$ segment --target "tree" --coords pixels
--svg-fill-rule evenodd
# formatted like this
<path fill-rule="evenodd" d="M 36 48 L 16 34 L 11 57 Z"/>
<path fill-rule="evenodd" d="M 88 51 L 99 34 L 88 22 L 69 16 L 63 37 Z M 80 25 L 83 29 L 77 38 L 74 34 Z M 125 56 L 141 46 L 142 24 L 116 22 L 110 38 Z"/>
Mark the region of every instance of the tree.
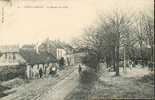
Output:
<path fill-rule="evenodd" d="M 56 52 L 57 48 L 63 48 L 72 49 L 72 47 L 68 44 L 59 40 L 51 40 L 48 38 L 44 40 L 38 47 L 39 50 L 37 51 L 42 52 L 46 52 L 52 54 L 56 57 L 56 56 L 57 50 Z"/>
<path fill-rule="evenodd" d="M 113 63 L 115 71 L 117 76 L 119 75 L 119 60 L 120 58 L 119 53 L 121 41 L 124 35 L 129 33 L 130 28 L 129 28 L 131 24 L 129 19 L 126 15 L 118 13 L 119 12 L 114 12 L 112 15 L 101 17 L 100 22 L 96 27 L 92 27 L 88 28 L 84 31 L 86 34 L 79 42 L 81 46 L 89 49 L 89 54 L 94 54 L 95 58 L 96 56 L 97 62 L 96 69 L 98 69 L 98 63 L 104 59 L 106 55 L 107 60 L 106 58 L 107 63 L 108 62 Z"/>
<path fill-rule="evenodd" d="M 153 59 L 154 40 L 154 18 L 153 16 L 155 15 L 150 15 L 142 13 L 140 13 L 140 14 L 136 20 L 137 20 L 136 24 L 135 25 L 135 31 L 138 43 L 140 47 L 140 55 L 141 55 L 140 59 L 143 60 L 144 60 L 144 54 L 145 56 L 144 52 L 145 53 L 143 50 L 143 48 L 150 48 L 151 50 L 150 49 L 151 54 L 151 58 L 148 59 L 151 61 L 153 61 L 154 57 Z"/>
<path fill-rule="evenodd" d="M 0 56 L 1 58 L 2 54 L 0 51 Z"/>
<path fill-rule="evenodd" d="M 110 34 L 110 37 L 113 37 L 112 41 L 114 53 L 115 53 L 114 57 L 116 61 L 116 69 L 115 67 L 116 71 L 116 76 L 120 75 L 119 74 L 119 63 L 120 57 L 119 53 L 121 42 L 124 36 L 130 32 L 130 27 L 131 23 L 127 15 L 116 12 L 114 12 L 114 14 L 110 16 L 107 17 L 108 23 L 110 24 L 110 28 L 107 29 L 109 30 L 105 32 L 108 34 Z M 109 44 L 109 40 L 108 42 L 105 44 Z"/>
<path fill-rule="evenodd" d="M 151 59 L 150 59 L 153 63 L 154 59 L 154 55 L 153 57 L 154 53 L 153 54 L 154 50 L 154 42 L 155 44 L 154 37 L 154 18 L 151 16 L 146 16 L 145 19 L 144 31 L 146 32 L 146 37 L 145 41 L 147 45 L 151 48 Z"/>

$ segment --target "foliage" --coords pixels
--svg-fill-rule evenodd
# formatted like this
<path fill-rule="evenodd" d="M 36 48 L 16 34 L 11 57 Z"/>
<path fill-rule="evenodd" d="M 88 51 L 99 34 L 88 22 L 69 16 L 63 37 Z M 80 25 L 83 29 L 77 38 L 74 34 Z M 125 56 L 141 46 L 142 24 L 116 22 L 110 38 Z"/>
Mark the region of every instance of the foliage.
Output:
<path fill-rule="evenodd" d="M 84 34 L 82 38 L 76 40 L 74 43 L 77 47 L 79 49 L 84 48 L 82 49 L 89 53 L 88 54 L 84 59 L 84 63 L 85 63 L 90 67 L 96 67 L 96 70 L 99 62 L 104 60 L 107 64 L 107 68 L 113 65 L 114 70 L 116 71 L 116 75 L 119 75 L 119 60 L 123 58 L 125 58 L 122 60 L 143 60 L 147 61 L 151 59 L 153 60 L 153 53 L 154 35 L 153 37 L 154 32 L 154 28 L 153 17 L 150 16 L 146 14 L 138 15 L 137 19 L 134 17 L 132 17 L 128 14 L 121 13 L 121 11 L 117 11 L 105 16 L 99 16 L 98 21 L 99 22 L 94 25 L 89 27 L 84 30 L 85 36 Z"/>
<path fill-rule="evenodd" d="M 153 83 L 154 79 L 154 73 L 150 73 L 149 75 L 145 75 L 141 78 L 137 81 L 139 81 L 143 83 L 146 83 L 151 82 L 151 84 L 155 84 Z"/>
<path fill-rule="evenodd" d="M 96 71 L 96 67 L 98 63 L 98 59 L 97 59 L 96 55 L 92 54 L 90 54 L 86 55 L 83 59 L 82 57 L 82 63 L 85 64 L 85 65 L 90 67 L 91 68 L 95 69 Z"/>
<path fill-rule="evenodd" d="M 58 40 L 51 40 L 48 38 L 40 44 L 38 48 L 39 50 L 39 52 L 49 53 L 55 56 L 56 58 L 56 52 L 57 48 L 61 49 L 59 48 L 63 49 L 67 49 L 66 52 L 69 51 L 71 51 L 73 49 L 71 45 L 62 41 Z"/>
<path fill-rule="evenodd" d="M 0 56 L 1 58 L 2 54 L 0 51 Z"/>
<path fill-rule="evenodd" d="M 80 83 L 81 82 L 83 84 L 87 84 L 87 85 L 92 83 L 96 81 L 98 78 L 97 74 L 93 71 L 91 70 L 84 70 L 81 75 Z"/>

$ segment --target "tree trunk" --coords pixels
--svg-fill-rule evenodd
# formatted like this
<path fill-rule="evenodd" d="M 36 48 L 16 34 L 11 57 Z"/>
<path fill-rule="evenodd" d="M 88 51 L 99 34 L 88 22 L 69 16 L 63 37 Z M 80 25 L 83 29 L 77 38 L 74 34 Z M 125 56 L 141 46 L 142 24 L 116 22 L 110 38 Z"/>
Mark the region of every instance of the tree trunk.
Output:
<path fill-rule="evenodd" d="M 155 45 L 151 46 L 151 61 L 154 62 L 155 61 L 154 54 L 154 46 Z"/>
<path fill-rule="evenodd" d="M 116 49 L 116 76 L 119 76 L 119 46 L 117 46 Z"/>
<path fill-rule="evenodd" d="M 114 46 L 112 50 L 113 56 L 112 60 L 113 58 L 113 66 L 115 72 L 116 70 L 116 65 L 115 67 L 116 58 L 115 54 L 116 56 L 115 52 L 115 48 Z"/>
<path fill-rule="evenodd" d="M 141 62 L 140 60 L 142 67 L 144 67 L 143 64 L 143 54 L 142 47 L 143 49 L 142 44 L 142 40 L 140 43 L 140 58 Z"/>
<path fill-rule="evenodd" d="M 109 56 L 110 55 L 106 56 L 106 60 L 107 68 L 111 67 L 110 66 L 110 61 Z"/>
<path fill-rule="evenodd" d="M 123 67 L 125 73 L 126 71 L 126 48 L 124 46 L 124 69 Z"/>

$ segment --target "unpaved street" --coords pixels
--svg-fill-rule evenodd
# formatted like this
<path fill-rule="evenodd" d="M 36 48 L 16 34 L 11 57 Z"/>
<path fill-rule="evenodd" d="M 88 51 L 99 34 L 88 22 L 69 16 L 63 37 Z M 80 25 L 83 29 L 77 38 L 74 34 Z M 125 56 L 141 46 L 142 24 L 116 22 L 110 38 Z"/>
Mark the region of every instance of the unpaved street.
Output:
<path fill-rule="evenodd" d="M 19 87 L 9 90 L 10 92 L 11 93 L 7 96 L 0 99 L 3 100 L 63 100 L 63 98 L 77 86 L 78 82 L 78 72 L 76 66 L 72 67 L 74 68 L 70 68 L 63 70 L 65 71 L 60 72 L 59 76 L 56 78 L 48 78 L 35 80 L 27 84 L 25 84 Z"/>
<path fill-rule="evenodd" d="M 50 90 L 46 92 L 39 98 L 36 100 L 63 100 L 65 97 L 66 96 L 78 85 L 78 80 L 79 76 L 77 70 L 74 70 L 74 72 L 72 72 L 69 76 L 62 80 L 57 84 L 52 87 L 52 89 L 48 89 Z"/>
<path fill-rule="evenodd" d="M 72 67 L 64 70 L 60 72 L 58 77 L 47 78 L 35 80 L 29 83 L 16 88 L 11 89 L 9 95 L 0 99 L 5 100 L 91 100 L 95 99 L 116 98 L 154 98 L 153 96 L 154 92 L 153 85 L 153 81 L 151 72 L 146 68 L 140 68 L 142 67 L 130 69 L 125 73 L 124 74 L 123 70 L 120 70 L 120 74 L 122 74 L 118 77 L 114 77 L 114 72 L 109 72 L 107 71 L 102 74 L 101 75 L 98 80 L 94 80 L 92 74 L 88 73 L 84 73 L 81 75 L 85 75 L 85 78 L 79 78 L 79 75 L 78 70 L 76 65 Z M 84 79 L 83 81 L 80 79 Z"/>

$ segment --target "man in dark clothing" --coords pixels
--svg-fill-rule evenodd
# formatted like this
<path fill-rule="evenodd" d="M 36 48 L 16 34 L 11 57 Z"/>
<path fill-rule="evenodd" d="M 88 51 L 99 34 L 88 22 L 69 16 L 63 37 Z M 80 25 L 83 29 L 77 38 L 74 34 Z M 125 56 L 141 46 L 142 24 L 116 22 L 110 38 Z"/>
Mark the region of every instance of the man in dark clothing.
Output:
<path fill-rule="evenodd" d="M 59 62 L 60 68 L 64 69 L 64 58 L 62 56 Z"/>
<path fill-rule="evenodd" d="M 83 71 L 82 70 L 80 63 L 79 66 L 78 70 L 79 74 Z"/>
<path fill-rule="evenodd" d="M 39 70 L 40 79 L 41 77 L 42 79 L 43 73 L 43 71 L 41 67 Z"/>

